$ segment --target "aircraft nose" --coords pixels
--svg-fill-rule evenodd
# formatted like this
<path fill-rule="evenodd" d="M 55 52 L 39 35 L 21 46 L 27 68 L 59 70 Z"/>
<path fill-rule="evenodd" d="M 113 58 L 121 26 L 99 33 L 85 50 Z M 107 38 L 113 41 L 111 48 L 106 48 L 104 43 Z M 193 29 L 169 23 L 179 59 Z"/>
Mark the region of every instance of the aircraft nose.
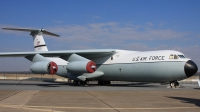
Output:
<path fill-rule="evenodd" d="M 197 66 L 192 60 L 188 60 L 185 65 L 184 68 L 186 76 L 189 77 L 193 75 L 198 71 L 198 67 Z"/>

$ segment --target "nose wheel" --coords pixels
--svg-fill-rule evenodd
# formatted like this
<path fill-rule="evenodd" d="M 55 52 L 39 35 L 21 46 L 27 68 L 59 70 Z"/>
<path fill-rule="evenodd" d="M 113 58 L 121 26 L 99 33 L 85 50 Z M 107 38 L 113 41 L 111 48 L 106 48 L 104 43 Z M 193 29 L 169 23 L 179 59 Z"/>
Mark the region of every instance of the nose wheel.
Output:
<path fill-rule="evenodd" d="M 171 82 L 170 83 L 170 87 L 172 88 L 176 88 L 180 85 L 178 81 L 173 81 Z"/>

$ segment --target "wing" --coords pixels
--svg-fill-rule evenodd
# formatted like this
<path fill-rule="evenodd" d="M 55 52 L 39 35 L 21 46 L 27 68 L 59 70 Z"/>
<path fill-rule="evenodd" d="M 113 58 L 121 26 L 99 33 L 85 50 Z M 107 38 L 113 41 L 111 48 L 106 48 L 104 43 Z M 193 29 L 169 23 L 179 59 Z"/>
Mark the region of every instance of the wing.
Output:
<path fill-rule="evenodd" d="M 106 56 L 114 54 L 117 51 L 114 49 L 95 49 L 93 50 L 72 50 L 56 51 L 48 51 L 32 52 L 10 52 L 0 53 L 0 57 L 24 57 L 33 55 L 38 54 L 42 55 L 46 57 L 55 57 L 68 56 L 72 54 L 76 54 L 89 59 L 97 58 Z"/>

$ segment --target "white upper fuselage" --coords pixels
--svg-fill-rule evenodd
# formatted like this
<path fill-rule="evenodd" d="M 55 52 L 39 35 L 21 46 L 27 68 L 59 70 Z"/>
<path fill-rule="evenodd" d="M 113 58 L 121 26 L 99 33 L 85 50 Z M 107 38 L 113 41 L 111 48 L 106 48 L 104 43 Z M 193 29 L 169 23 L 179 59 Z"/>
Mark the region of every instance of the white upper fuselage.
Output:
<path fill-rule="evenodd" d="M 151 51 L 136 51 L 120 50 L 116 50 L 116 53 L 112 56 L 110 58 L 106 57 L 104 58 L 108 58 L 107 60 L 103 58 L 94 59 L 94 61 L 98 64 L 106 64 L 123 63 L 137 63 L 148 62 L 152 62 L 169 61 L 185 61 L 189 60 L 189 59 L 185 57 L 181 57 L 180 59 L 179 55 L 184 56 L 184 54 L 180 52 L 172 50 L 167 50 Z M 177 56 L 177 58 L 175 57 L 174 59 L 174 56 Z"/>
<path fill-rule="evenodd" d="M 124 81 L 122 80 L 129 81 L 136 81 L 140 82 L 144 81 L 149 82 L 163 82 L 175 80 L 181 80 L 188 77 L 185 73 L 185 69 L 186 63 L 191 59 L 184 57 L 183 53 L 177 51 L 171 50 L 148 51 L 142 51 L 144 52 L 138 51 L 118 50 L 111 56 L 103 57 L 94 59 L 93 61 L 98 65 L 98 71 L 101 71 L 106 74 L 100 79 L 103 80 L 109 80 Z"/>

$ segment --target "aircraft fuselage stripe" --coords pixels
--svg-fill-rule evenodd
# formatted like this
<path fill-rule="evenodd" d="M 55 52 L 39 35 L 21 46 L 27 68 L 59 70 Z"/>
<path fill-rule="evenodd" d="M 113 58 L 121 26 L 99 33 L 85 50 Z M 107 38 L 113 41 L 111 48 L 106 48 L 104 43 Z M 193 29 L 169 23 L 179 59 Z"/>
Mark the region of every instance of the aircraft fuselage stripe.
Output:
<path fill-rule="evenodd" d="M 45 44 L 43 45 L 34 46 L 34 48 L 46 46 Z"/>

